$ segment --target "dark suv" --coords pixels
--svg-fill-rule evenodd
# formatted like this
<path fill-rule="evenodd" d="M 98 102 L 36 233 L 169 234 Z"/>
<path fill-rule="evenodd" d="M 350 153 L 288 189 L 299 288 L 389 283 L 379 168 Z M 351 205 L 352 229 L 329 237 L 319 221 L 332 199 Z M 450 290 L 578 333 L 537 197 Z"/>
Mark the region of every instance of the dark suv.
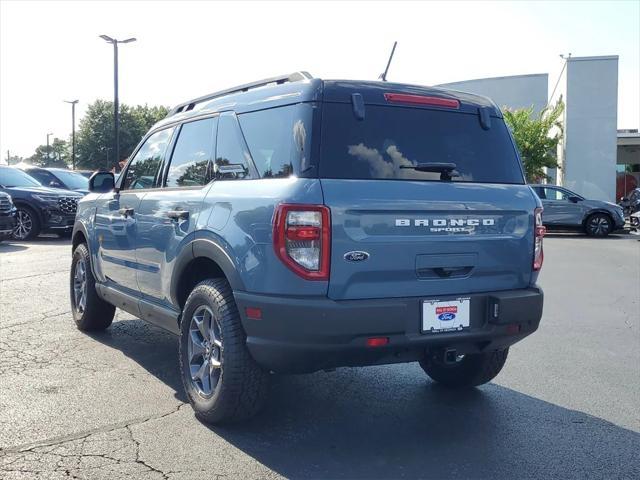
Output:
<path fill-rule="evenodd" d="M 0 241 L 7 239 L 11 237 L 16 224 L 16 209 L 12 201 L 11 196 L 3 192 L 0 192 Z"/>
<path fill-rule="evenodd" d="M 12 237 L 18 240 L 25 240 L 35 238 L 40 232 L 53 232 L 63 235 L 70 235 L 73 227 L 78 201 L 83 195 L 76 192 L 45 187 L 23 171 L 12 167 L 0 166 L 0 190 L 9 194 L 12 198 L 17 211 L 16 218 L 18 220 Z"/>
<path fill-rule="evenodd" d="M 381 82 L 325 81 L 296 73 L 208 95 L 177 106 L 145 136 L 115 184 L 112 173 L 97 173 L 90 179 L 90 194 L 80 201 L 74 230 L 70 290 L 72 313 L 81 330 L 105 329 L 111 324 L 116 306 L 178 335 L 180 371 L 188 397 L 199 418 L 209 422 L 236 420 L 255 414 L 265 399 L 270 372 L 308 372 L 339 367 L 418 361 L 428 376 L 449 387 L 469 387 L 489 382 L 504 367 L 509 347 L 538 329 L 544 298 L 536 283 L 542 262 L 541 202 L 525 181 L 518 154 L 498 107 L 484 97 L 442 89 Z"/>
<path fill-rule="evenodd" d="M 88 193 L 88 178 L 80 173 L 75 171 L 61 168 L 45 168 L 34 166 L 22 167 L 22 169 L 44 186 L 60 189 L 75 191 L 84 194 Z"/>

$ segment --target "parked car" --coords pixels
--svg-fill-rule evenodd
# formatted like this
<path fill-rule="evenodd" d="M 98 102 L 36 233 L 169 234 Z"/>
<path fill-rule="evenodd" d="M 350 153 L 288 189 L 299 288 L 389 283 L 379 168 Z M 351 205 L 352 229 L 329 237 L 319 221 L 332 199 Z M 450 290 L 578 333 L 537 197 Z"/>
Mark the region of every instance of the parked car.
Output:
<path fill-rule="evenodd" d="M 583 232 L 590 236 L 603 237 L 618 229 L 623 228 L 625 223 L 623 212 L 621 207 L 613 203 L 597 200 L 589 200 L 563 187 L 553 185 L 540 184 L 531 186 L 541 200 L 544 209 L 543 216 L 543 224 L 549 229 L 575 230 Z"/>
<path fill-rule="evenodd" d="M 116 184 L 110 172 L 97 173 L 90 181 L 90 194 L 80 201 L 74 229 L 70 286 L 72 315 L 80 330 L 100 330 L 110 326 L 116 306 L 178 335 L 180 370 L 186 393 L 199 418 L 211 423 L 239 420 L 255 414 L 265 400 L 270 372 L 309 372 L 340 367 L 417 361 L 432 379 L 452 388 L 482 385 L 495 377 L 504 366 L 510 346 L 537 330 L 542 315 L 543 293 L 536 283 L 543 260 L 541 202 L 525 182 L 521 163 L 499 108 L 485 97 L 442 89 L 379 82 L 325 81 L 297 73 L 220 92 L 179 105 L 149 131 L 135 151 Z"/>
<path fill-rule="evenodd" d="M 630 215 L 630 233 L 636 235 L 640 235 L 640 210 L 635 212 Z"/>
<path fill-rule="evenodd" d="M 12 201 L 11 196 L 4 192 L 0 192 L 0 241 L 10 238 L 16 225 L 16 209 Z"/>
<path fill-rule="evenodd" d="M 620 207 L 622 208 L 625 215 L 629 216 L 638 211 L 640 211 L 640 188 L 634 188 L 627 196 L 620 199 Z"/>
<path fill-rule="evenodd" d="M 88 193 L 88 178 L 81 174 L 71 170 L 59 168 L 45 168 L 32 166 L 22 168 L 24 171 L 34 178 L 41 184 L 48 187 L 53 188 L 76 191 L 84 194 Z"/>
<path fill-rule="evenodd" d="M 20 169 L 0 165 L 0 191 L 7 193 L 12 197 L 16 210 L 16 226 L 13 233 L 13 238 L 20 240 L 33 239 L 42 232 L 54 232 L 63 236 L 71 233 L 73 226 L 78 201 L 83 195 L 76 192 L 44 187 L 32 177 Z"/>
<path fill-rule="evenodd" d="M 95 170 L 75 170 L 73 171 L 87 178 L 88 180 L 95 172 Z"/>

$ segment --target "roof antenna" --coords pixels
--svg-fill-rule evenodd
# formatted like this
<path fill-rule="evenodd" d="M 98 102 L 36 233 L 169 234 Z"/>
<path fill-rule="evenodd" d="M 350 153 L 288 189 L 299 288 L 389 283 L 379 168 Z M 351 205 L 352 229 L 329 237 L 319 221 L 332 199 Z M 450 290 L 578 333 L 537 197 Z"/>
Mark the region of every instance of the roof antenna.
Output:
<path fill-rule="evenodd" d="M 386 82 L 387 81 L 386 79 L 389 68 L 395 51 L 397 45 L 397 41 L 394 41 L 394 43 L 385 71 L 380 75 L 379 79 Z"/>

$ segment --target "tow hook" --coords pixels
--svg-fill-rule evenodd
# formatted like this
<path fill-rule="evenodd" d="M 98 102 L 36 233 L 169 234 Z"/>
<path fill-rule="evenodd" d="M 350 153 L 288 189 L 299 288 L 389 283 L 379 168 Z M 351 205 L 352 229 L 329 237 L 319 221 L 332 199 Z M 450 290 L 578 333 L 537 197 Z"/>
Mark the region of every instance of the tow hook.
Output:
<path fill-rule="evenodd" d="M 443 359 L 445 364 L 455 364 L 457 361 L 457 350 L 448 348 L 449 349 L 445 349 L 444 353 L 444 357 Z"/>

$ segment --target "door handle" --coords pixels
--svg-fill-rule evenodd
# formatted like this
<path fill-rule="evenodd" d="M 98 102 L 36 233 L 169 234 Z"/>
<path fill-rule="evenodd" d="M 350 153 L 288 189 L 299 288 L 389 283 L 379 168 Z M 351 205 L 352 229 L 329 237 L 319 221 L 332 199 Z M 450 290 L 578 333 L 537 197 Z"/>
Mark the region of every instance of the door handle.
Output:
<path fill-rule="evenodd" d="M 173 210 L 166 212 L 166 216 L 173 220 L 185 220 L 189 218 L 189 211 L 177 210 Z"/>
<path fill-rule="evenodd" d="M 119 214 L 125 217 L 132 217 L 134 213 L 134 209 L 132 208 L 128 208 L 124 207 L 126 208 L 121 208 L 118 210 Z"/>

